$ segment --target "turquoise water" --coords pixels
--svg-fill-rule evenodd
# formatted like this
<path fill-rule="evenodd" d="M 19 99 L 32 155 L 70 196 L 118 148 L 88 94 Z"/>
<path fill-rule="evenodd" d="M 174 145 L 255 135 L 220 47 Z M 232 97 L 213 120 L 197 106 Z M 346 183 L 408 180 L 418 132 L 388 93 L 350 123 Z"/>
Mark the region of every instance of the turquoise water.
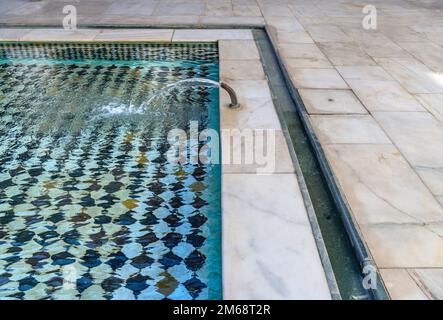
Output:
<path fill-rule="evenodd" d="M 165 158 L 169 147 L 167 136 L 171 129 L 189 130 L 191 122 L 197 122 L 199 131 L 209 128 L 219 131 L 218 88 L 198 86 L 170 90 L 166 98 L 151 105 L 145 104 L 154 93 L 175 81 L 197 77 L 218 81 L 218 52 L 215 44 L 162 45 L 120 44 L 105 45 L 97 44 L 12 44 L 0 44 L 0 299 L 221 299 L 221 241 L 220 166 L 200 163 L 173 164 Z"/>

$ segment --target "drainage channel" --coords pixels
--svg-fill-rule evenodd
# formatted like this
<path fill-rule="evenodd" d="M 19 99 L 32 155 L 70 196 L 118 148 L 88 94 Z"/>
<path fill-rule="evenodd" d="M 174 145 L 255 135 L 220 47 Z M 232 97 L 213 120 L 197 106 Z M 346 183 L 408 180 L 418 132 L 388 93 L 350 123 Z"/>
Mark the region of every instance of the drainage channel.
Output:
<path fill-rule="evenodd" d="M 318 241 L 319 251 L 333 298 L 346 300 L 355 299 L 388 299 L 384 287 L 376 291 L 372 290 L 368 291 L 363 286 L 363 277 L 362 268 L 364 264 L 359 257 L 358 250 L 351 240 L 340 211 L 324 177 L 321 166 L 301 118 L 301 108 L 288 91 L 284 76 L 265 30 L 254 30 L 253 34 L 259 51 L 263 66 L 272 94 L 272 98 L 283 128 L 292 144 L 296 165 L 301 170 L 302 178 L 306 186 L 308 194 L 307 199 L 307 207 L 312 206 L 315 223 L 313 225 L 313 232 Z M 317 222 L 321 233 L 319 236 L 315 234 Z M 339 292 L 334 294 L 334 284 L 338 287 Z M 331 266 L 333 275 L 328 274 Z M 327 252 L 323 252 L 322 245 Z"/>

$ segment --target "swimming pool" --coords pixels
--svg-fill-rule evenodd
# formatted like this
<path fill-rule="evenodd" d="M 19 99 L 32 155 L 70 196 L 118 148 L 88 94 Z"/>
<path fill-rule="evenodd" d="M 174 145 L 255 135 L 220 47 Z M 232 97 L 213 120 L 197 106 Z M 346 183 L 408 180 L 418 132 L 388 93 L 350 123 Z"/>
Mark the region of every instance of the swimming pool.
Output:
<path fill-rule="evenodd" d="M 221 241 L 220 166 L 215 164 L 171 163 L 166 156 L 169 147 L 167 136 L 171 129 L 190 130 L 190 123 L 197 123 L 199 130 L 210 128 L 219 131 L 218 89 L 204 86 L 189 87 L 171 90 L 163 102 L 147 106 L 146 101 L 164 87 L 179 80 L 198 77 L 218 81 L 218 53 L 216 43 L 166 44 L 63 44 L 1 43 L 0 51 L 0 299 L 221 299 Z"/>

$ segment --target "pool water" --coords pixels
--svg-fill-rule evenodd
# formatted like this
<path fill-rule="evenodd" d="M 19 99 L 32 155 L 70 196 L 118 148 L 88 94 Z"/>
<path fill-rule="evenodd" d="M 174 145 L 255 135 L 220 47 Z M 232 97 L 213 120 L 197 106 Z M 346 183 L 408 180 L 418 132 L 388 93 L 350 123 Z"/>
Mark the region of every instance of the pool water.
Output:
<path fill-rule="evenodd" d="M 220 165 L 210 164 L 174 164 L 165 159 L 169 146 L 167 136 L 169 130 L 179 128 L 188 131 L 191 121 L 198 121 L 199 131 L 208 128 L 219 130 L 218 89 L 201 86 L 172 89 L 166 98 L 151 105 L 145 104 L 155 92 L 176 81 L 198 77 L 218 81 L 218 54 L 216 45 L 207 43 L 181 44 L 54 44 L 4 43 L 0 46 L 0 299 L 221 299 L 221 243 Z"/>

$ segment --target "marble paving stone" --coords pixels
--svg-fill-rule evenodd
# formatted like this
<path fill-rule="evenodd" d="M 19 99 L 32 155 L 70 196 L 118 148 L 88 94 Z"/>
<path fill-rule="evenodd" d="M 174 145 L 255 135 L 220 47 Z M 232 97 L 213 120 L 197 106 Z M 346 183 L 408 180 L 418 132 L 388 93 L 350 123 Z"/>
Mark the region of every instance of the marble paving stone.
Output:
<path fill-rule="evenodd" d="M 261 3 L 260 8 L 263 15 L 263 16 L 268 17 L 293 17 L 293 15 L 291 11 L 287 5 L 285 4 L 280 4 L 273 2 L 275 3 Z"/>
<path fill-rule="evenodd" d="M 409 274 L 406 269 L 380 269 L 380 273 L 391 298 L 394 300 L 428 300 L 428 298 Z"/>
<path fill-rule="evenodd" d="M 350 144 L 345 145 L 327 145 L 326 154 L 355 217 L 360 225 L 385 223 L 392 224 L 404 224 L 439 221 L 443 219 L 443 209 L 437 202 L 418 176 L 394 146 L 386 144 Z"/>
<path fill-rule="evenodd" d="M 384 58 L 395 57 L 410 57 L 407 51 L 402 48 L 391 40 L 381 32 L 375 32 L 372 30 L 364 30 L 360 24 L 357 29 L 349 28 L 351 29 L 344 29 L 344 32 L 350 36 L 353 40 L 359 43 L 364 51 L 372 57 Z"/>
<path fill-rule="evenodd" d="M 104 29 L 96 36 L 94 40 L 99 41 L 148 41 L 169 42 L 171 41 L 174 30 L 170 29 L 141 30 L 133 29 L 120 30 Z"/>
<path fill-rule="evenodd" d="M 443 123 L 443 94 L 417 94 L 415 96 L 430 113 L 438 120 L 442 123 Z"/>
<path fill-rule="evenodd" d="M 422 105 L 410 94 L 395 81 L 362 80 L 347 80 L 348 84 L 367 109 L 371 112 L 380 111 L 399 111 L 403 112 L 412 111 L 425 111 Z"/>
<path fill-rule="evenodd" d="M 269 129 L 263 130 L 251 130 L 250 128 L 238 129 L 224 128 L 222 132 L 222 159 L 223 167 L 222 169 L 224 173 L 247 173 L 262 174 L 285 173 L 293 173 L 294 169 L 293 164 L 283 132 L 280 130 Z"/>
<path fill-rule="evenodd" d="M 335 69 L 326 69 L 304 68 L 297 69 L 292 67 L 291 71 L 290 76 L 294 84 L 298 88 L 328 89 L 348 89 L 347 85 Z"/>
<path fill-rule="evenodd" d="M 377 63 L 363 51 L 356 43 L 350 42 L 325 42 L 317 44 L 322 51 L 332 63 L 333 65 L 338 66 L 373 66 Z"/>
<path fill-rule="evenodd" d="M 256 175 L 234 174 L 223 174 L 223 227 L 224 231 L 223 244 L 223 265 L 224 299 L 330 299 L 330 294 L 296 178 L 294 174 Z M 258 207 L 256 199 L 264 199 Z"/>
<path fill-rule="evenodd" d="M 364 237 L 379 268 L 443 268 L 443 249 L 442 238 L 431 231 L 426 226 L 414 224 L 376 224 L 360 226 Z"/>
<path fill-rule="evenodd" d="M 291 32 L 304 31 L 303 27 L 298 21 L 295 17 L 266 17 L 265 19 L 268 26 L 280 32 Z"/>
<path fill-rule="evenodd" d="M 34 14 L 40 11 L 46 4 L 47 3 L 41 2 L 25 2 L 19 1 L 15 7 L 9 7 L 7 13 L 8 15 L 27 16 Z"/>
<path fill-rule="evenodd" d="M 229 40 L 251 40 L 253 39 L 251 31 L 246 29 L 232 30 L 210 29 L 203 30 L 203 29 L 196 30 L 188 29 L 178 29 L 174 31 L 173 41 L 206 41 Z"/>
<path fill-rule="evenodd" d="M 219 43 L 219 54 L 221 60 L 256 60 L 260 59 L 256 44 L 253 40 L 220 40 Z"/>
<path fill-rule="evenodd" d="M 249 16 L 227 16 L 229 17 L 221 16 L 201 16 L 199 19 L 199 24 L 207 26 L 227 26 L 225 27 L 240 26 L 245 28 L 256 27 L 260 28 L 265 25 L 263 17 Z"/>
<path fill-rule="evenodd" d="M 75 4 L 68 1 L 38 1 L 37 3 L 45 4 L 40 9 L 28 16 L 25 23 L 29 23 L 30 22 L 45 25 L 55 25 L 62 28 L 63 19 L 67 16 L 63 12 L 64 5 L 75 5 L 76 9 L 77 25 L 81 26 L 84 24 L 95 24 L 111 4 L 111 2 L 105 1 L 77 1 Z M 128 16 L 123 11 L 120 17 L 120 21 Z"/>
<path fill-rule="evenodd" d="M 352 41 L 352 39 L 342 31 L 339 27 L 330 25 L 319 25 L 315 26 L 311 26 L 307 27 L 307 31 L 311 36 L 315 42 L 345 42 Z"/>
<path fill-rule="evenodd" d="M 283 58 L 285 65 L 289 72 L 290 74 L 292 69 L 299 68 L 318 68 L 322 69 L 327 68 L 332 68 L 332 66 L 329 61 L 325 58 L 323 54 L 320 53 L 318 56 L 311 55 L 298 58 Z"/>
<path fill-rule="evenodd" d="M 20 40 L 25 41 L 92 41 L 98 35 L 99 31 L 91 29 L 80 29 L 76 31 L 67 30 L 61 29 L 35 29 L 22 36 Z"/>
<path fill-rule="evenodd" d="M 352 92 L 351 90 L 346 90 L 300 89 L 299 92 L 306 108 L 309 114 L 367 114 L 367 111 Z"/>
<path fill-rule="evenodd" d="M 17 28 L 16 29 L 12 28 L 0 28 L 0 41 L 17 41 L 21 39 L 24 35 L 31 31 L 31 29 L 27 29 Z"/>
<path fill-rule="evenodd" d="M 390 144 L 390 141 L 378 125 L 370 115 L 312 115 L 310 118 L 313 126 L 319 138 L 323 145 L 332 144 L 364 144 L 371 144 L 375 143 L 382 144 Z"/>
<path fill-rule="evenodd" d="M 260 60 L 226 60 L 221 64 L 220 69 L 221 79 L 226 81 L 237 80 L 264 80 L 265 76 Z"/>
<path fill-rule="evenodd" d="M 258 5 L 257 1 L 255 0 L 231 0 L 231 2 L 235 5 Z"/>
<path fill-rule="evenodd" d="M 261 13 L 260 8 L 258 5 L 254 4 L 237 4 L 233 3 L 233 15 L 236 16 L 245 16 L 262 17 Z"/>
<path fill-rule="evenodd" d="M 7 14 L 10 9 L 13 9 L 20 5 L 26 4 L 26 0 L 5 0 L 0 3 L 0 10 L 1 14 Z"/>
<path fill-rule="evenodd" d="M 415 31 L 420 33 L 433 32 L 443 32 L 443 24 L 441 23 L 437 23 L 434 21 L 431 23 L 427 23 L 424 21 L 420 22 L 422 23 L 417 22 L 417 23 L 411 25 L 410 28 Z"/>
<path fill-rule="evenodd" d="M 443 31 L 439 31 L 441 32 L 426 32 L 425 34 L 427 38 L 428 39 L 432 41 L 441 46 L 443 45 Z"/>
<path fill-rule="evenodd" d="M 323 16 L 323 12 L 320 10 L 319 6 L 316 6 L 315 3 L 310 2 L 306 3 L 305 2 L 301 2 L 301 3 L 294 4 L 290 3 L 289 7 L 294 14 L 298 17 L 312 17 Z"/>
<path fill-rule="evenodd" d="M 427 40 L 426 36 L 422 33 L 419 33 L 415 31 L 408 27 L 389 25 L 390 26 L 382 27 L 381 32 L 389 38 L 395 42 L 426 42 Z"/>
<path fill-rule="evenodd" d="M 394 58 L 389 59 L 376 59 L 377 63 L 390 73 L 405 89 L 411 93 L 443 93 L 443 73 L 432 72 L 428 67 L 421 63 L 417 60 L 412 58 L 408 59 Z"/>
<path fill-rule="evenodd" d="M 122 17 L 118 15 L 104 15 L 98 20 L 99 24 L 112 25 L 142 25 L 159 27 L 160 26 L 165 26 L 165 28 L 170 28 L 171 25 L 177 25 L 179 21 L 181 25 L 194 25 L 199 23 L 200 17 L 191 15 L 187 16 L 131 16 L 127 16 L 122 19 Z M 97 23 L 97 18 L 96 20 L 89 23 Z"/>
<path fill-rule="evenodd" d="M 439 300 L 443 300 L 443 269 L 414 269 L 412 272 L 413 277 L 423 286 L 425 291 L 434 299 Z"/>
<path fill-rule="evenodd" d="M 378 66 L 339 66 L 336 68 L 345 80 L 373 80 L 388 81 L 393 80 L 392 76 L 388 73 L 382 68 Z"/>
<path fill-rule="evenodd" d="M 226 92 L 222 91 L 220 100 L 221 128 L 243 129 L 246 128 L 269 129 L 281 130 L 281 125 L 274 107 L 269 89 L 265 80 L 243 80 L 239 81 L 230 81 L 229 85 L 235 88 L 241 108 L 231 110 L 228 106 L 230 102 L 230 98 Z"/>
<path fill-rule="evenodd" d="M 200 2 L 188 3 L 185 2 L 181 3 L 164 2 L 160 2 L 155 8 L 153 15 L 160 16 L 173 16 L 192 15 L 196 15 L 200 16 L 205 14 L 205 4 Z"/>
<path fill-rule="evenodd" d="M 156 6 L 159 2 L 158 0 L 130 0 L 123 2 L 112 2 L 110 6 L 105 10 L 104 9 L 103 15 L 116 15 L 121 17 L 122 14 L 132 16 L 149 16 L 153 13 Z"/>
<path fill-rule="evenodd" d="M 277 43 L 285 44 L 290 43 L 303 43 L 312 44 L 314 43 L 312 39 L 307 32 L 303 31 L 285 32 L 277 32 L 279 31 L 275 32 L 274 37 L 276 39 Z"/>
<path fill-rule="evenodd" d="M 405 42 L 401 42 L 400 45 L 432 70 L 438 72 L 443 72 L 443 47 L 431 42 L 427 43 Z"/>
<path fill-rule="evenodd" d="M 231 109 L 227 106 L 231 100 L 227 97 L 222 100 L 223 106 L 221 109 L 221 127 L 224 128 L 241 129 L 246 128 L 269 129 L 281 129 L 280 123 L 273 105 L 271 98 L 268 99 L 264 98 L 240 99 L 241 108 L 235 109 Z"/>
<path fill-rule="evenodd" d="M 318 48 L 315 44 L 302 44 L 299 43 L 295 44 L 280 44 L 279 49 L 280 53 L 284 60 L 285 64 L 288 69 L 297 68 L 328 68 L 332 66 L 322 52 Z"/>
<path fill-rule="evenodd" d="M 426 112 L 384 112 L 374 114 L 375 119 L 377 120 L 391 139 L 415 169 L 435 195 L 443 195 L 443 147 L 443 125 L 430 114 Z"/>
<path fill-rule="evenodd" d="M 206 8 L 205 15 L 208 16 L 232 16 L 233 14 L 232 4 L 229 0 L 229 2 L 223 1 L 218 1 L 216 2 L 206 2 Z"/>
<path fill-rule="evenodd" d="M 439 202 L 443 208 L 443 196 L 437 196 L 436 198 L 438 202 L 439 200 Z"/>
<path fill-rule="evenodd" d="M 411 56 L 407 51 L 402 49 L 402 48 L 393 42 L 389 40 L 389 42 L 383 42 L 378 44 L 364 45 L 362 47 L 365 52 L 369 55 L 374 58 L 400 58 L 404 57 L 407 58 Z"/>
<path fill-rule="evenodd" d="M 243 99 L 247 100 L 248 99 L 262 98 L 266 99 L 271 98 L 271 93 L 266 80 L 233 80 L 228 83 L 236 92 L 239 100 L 241 103 Z M 223 89 L 222 93 L 222 97 L 227 97 L 226 93 Z M 222 60 L 222 64 L 224 63 Z"/>
<path fill-rule="evenodd" d="M 440 236 L 441 237 L 443 237 L 443 222 L 439 221 L 441 222 L 437 222 L 430 224 L 428 224 L 427 227 L 436 234 Z"/>

